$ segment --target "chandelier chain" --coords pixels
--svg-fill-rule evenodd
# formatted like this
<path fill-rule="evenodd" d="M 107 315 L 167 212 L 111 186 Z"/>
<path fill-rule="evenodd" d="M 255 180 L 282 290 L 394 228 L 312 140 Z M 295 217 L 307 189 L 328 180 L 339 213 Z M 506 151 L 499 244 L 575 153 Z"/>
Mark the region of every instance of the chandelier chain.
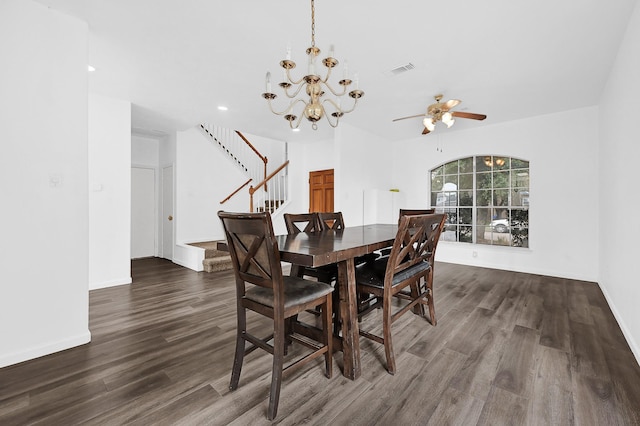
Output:
<path fill-rule="evenodd" d="M 315 48 L 315 9 L 314 0 L 311 0 L 311 19 L 312 23 L 311 28 L 312 29 L 311 34 L 311 46 Z"/>

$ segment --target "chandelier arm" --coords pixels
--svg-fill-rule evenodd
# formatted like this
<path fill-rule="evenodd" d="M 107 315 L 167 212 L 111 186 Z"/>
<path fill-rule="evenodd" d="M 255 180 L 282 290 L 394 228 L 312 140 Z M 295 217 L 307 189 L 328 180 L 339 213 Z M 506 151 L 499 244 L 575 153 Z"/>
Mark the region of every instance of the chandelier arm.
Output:
<path fill-rule="evenodd" d="M 324 108 L 324 104 L 328 103 L 332 105 L 336 112 L 343 113 L 344 115 L 344 112 L 340 106 L 330 98 L 327 98 L 322 101 L 323 112 L 326 112 L 326 108 Z"/>
<path fill-rule="evenodd" d="M 303 87 L 306 87 L 306 83 L 304 84 L 298 84 L 296 91 L 292 94 L 289 94 L 288 88 L 284 88 L 284 92 L 287 97 L 292 99 L 296 97 L 299 93 Z"/>
<path fill-rule="evenodd" d="M 289 121 L 290 128 L 293 129 L 297 129 L 299 126 L 304 115 L 305 114 L 300 114 L 300 115 L 297 120 L 295 126 L 294 126 L 292 121 Z"/>
<path fill-rule="evenodd" d="M 332 67 L 327 67 L 327 74 L 326 74 L 324 79 L 320 79 L 321 82 L 325 84 L 327 84 L 328 81 L 331 75 L 331 73 Z"/>
<path fill-rule="evenodd" d="M 286 109 L 281 112 L 278 112 L 274 110 L 271 102 L 271 99 L 267 99 L 268 105 L 271 112 L 277 115 L 284 115 L 290 112 L 296 104 L 300 102 L 306 105 L 306 101 L 305 103 L 302 99 L 295 100 L 297 101 L 292 101 Z"/>
<path fill-rule="evenodd" d="M 350 113 L 350 112 L 354 111 L 356 107 L 358 102 L 358 98 L 354 98 L 354 103 L 351 109 L 347 110 L 341 109 L 341 112 L 344 114 Z"/>
<path fill-rule="evenodd" d="M 347 86 L 345 85 L 344 84 L 342 93 L 337 92 L 328 82 L 323 81 L 324 86 L 334 95 L 339 97 L 345 95 L 347 92 Z"/>
<path fill-rule="evenodd" d="M 339 122 L 339 116 L 335 117 L 335 124 L 331 122 L 330 115 L 325 113 L 324 115 L 326 118 L 328 122 L 332 128 L 336 128 L 338 126 Z"/>
<path fill-rule="evenodd" d="M 291 84 L 296 85 L 302 83 L 304 80 L 304 76 L 299 79 L 300 80 L 294 81 L 293 78 L 291 76 L 289 68 L 285 68 L 286 71 L 286 75 L 288 80 Z"/>

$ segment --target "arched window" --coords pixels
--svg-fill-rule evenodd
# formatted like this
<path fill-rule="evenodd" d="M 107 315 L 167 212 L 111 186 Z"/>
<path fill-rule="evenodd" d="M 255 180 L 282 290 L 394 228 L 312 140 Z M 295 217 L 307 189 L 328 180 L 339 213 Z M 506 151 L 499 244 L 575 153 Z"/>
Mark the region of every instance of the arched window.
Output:
<path fill-rule="evenodd" d="M 440 239 L 447 241 L 519 247 L 528 247 L 529 213 L 529 161 L 505 156 L 486 155 L 463 158 L 446 163 L 431 170 L 431 206 L 436 208 L 436 212 L 448 213 L 447 225 Z"/>

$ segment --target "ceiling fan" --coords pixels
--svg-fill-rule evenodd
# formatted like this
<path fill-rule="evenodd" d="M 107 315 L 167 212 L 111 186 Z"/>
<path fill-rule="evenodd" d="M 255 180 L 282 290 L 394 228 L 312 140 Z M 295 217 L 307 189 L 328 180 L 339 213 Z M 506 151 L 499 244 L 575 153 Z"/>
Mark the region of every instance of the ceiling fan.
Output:
<path fill-rule="evenodd" d="M 428 106 L 426 114 L 422 114 L 399 118 L 392 120 L 393 122 L 406 119 L 420 117 L 424 117 L 423 121 L 424 127 L 422 134 L 427 134 L 434 130 L 435 125 L 438 121 L 442 121 L 449 129 L 455 122 L 454 117 L 478 120 L 484 120 L 487 115 L 458 111 L 452 111 L 450 110 L 462 102 L 456 99 L 452 99 L 444 102 L 441 102 L 443 95 L 439 94 L 434 97 L 436 102 Z"/>

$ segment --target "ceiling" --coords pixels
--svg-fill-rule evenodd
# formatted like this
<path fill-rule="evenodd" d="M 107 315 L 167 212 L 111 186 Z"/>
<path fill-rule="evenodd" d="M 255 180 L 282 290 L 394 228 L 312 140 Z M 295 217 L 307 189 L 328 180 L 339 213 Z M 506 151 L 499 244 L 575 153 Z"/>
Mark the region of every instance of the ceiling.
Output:
<path fill-rule="evenodd" d="M 434 133 L 458 130 L 597 104 L 636 0 L 541 0 L 535 1 L 491 0 L 467 2 L 408 0 L 381 3 L 362 0 L 316 0 L 316 45 L 326 54 L 333 43 L 338 61 L 348 60 L 350 71 L 359 74 L 359 87 L 366 92 L 355 111 L 344 116 L 342 121 L 390 140 L 418 137 L 423 129 L 420 118 L 395 122 L 391 119 L 424 112 L 436 93 L 463 101 L 456 109 L 489 115 L 484 122 L 458 119 L 450 130 L 439 124 Z M 285 57 L 287 43 L 292 47 L 292 59 L 302 66 L 306 58 L 305 50 L 310 44 L 310 1 L 298 0 L 254 0 L 232 1 L 189 0 L 37 0 L 44 5 L 87 21 L 90 30 L 89 63 L 97 69 L 89 77 L 90 92 L 128 100 L 132 102 L 132 128 L 151 134 L 183 130 L 203 121 L 279 140 L 316 140 L 333 135 L 328 123 L 321 121 L 315 133 L 308 122 L 301 123 L 301 131 L 293 134 L 284 119 L 269 112 L 261 93 L 265 91 L 265 71 L 271 71 L 276 84 L 282 72 L 278 62 Z M 395 75 L 389 70 L 411 62 L 415 69 Z M 218 105 L 226 105 L 229 111 L 218 111 Z M 306 68 L 298 66 L 296 76 Z"/>

